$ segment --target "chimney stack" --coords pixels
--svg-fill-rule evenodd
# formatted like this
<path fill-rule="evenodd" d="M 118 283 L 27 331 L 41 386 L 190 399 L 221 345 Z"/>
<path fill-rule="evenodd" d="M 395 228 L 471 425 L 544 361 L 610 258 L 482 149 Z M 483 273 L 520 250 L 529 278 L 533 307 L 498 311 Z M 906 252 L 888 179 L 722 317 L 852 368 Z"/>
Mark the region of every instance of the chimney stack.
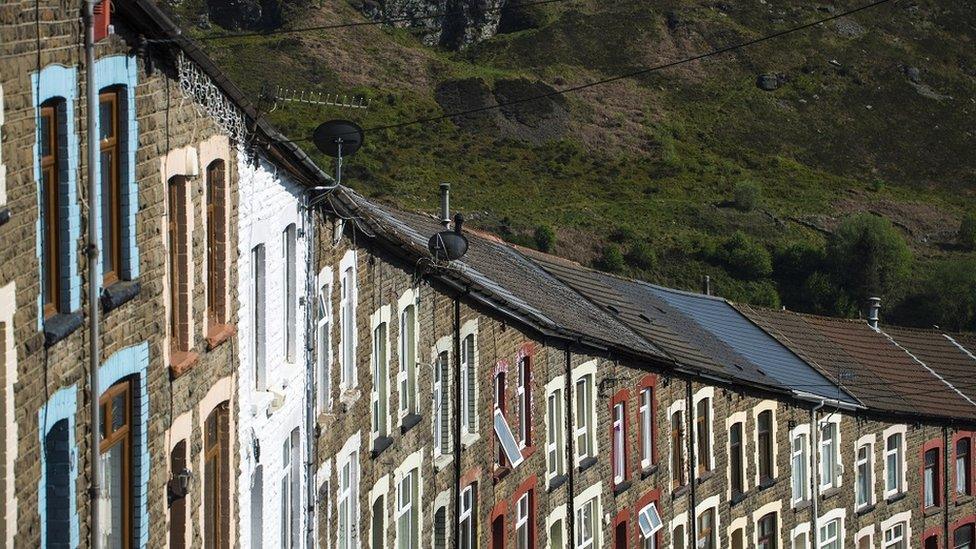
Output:
<path fill-rule="evenodd" d="M 712 292 L 711 291 L 711 281 L 709 275 L 704 275 L 702 282 L 702 291 L 705 295 L 710 296 Z"/>
<path fill-rule="evenodd" d="M 870 297 L 868 300 L 867 320 L 870 327 L 876 330 L 878 329 L 881 304 L 881 297 Z"/>
<path fill-rule="evenodd" d="M 441 199 L 441 215 L 440 222 L 446 229 L 450 224 L 449 193 L 450 187 L 450 183 L 440 183 Z"/>

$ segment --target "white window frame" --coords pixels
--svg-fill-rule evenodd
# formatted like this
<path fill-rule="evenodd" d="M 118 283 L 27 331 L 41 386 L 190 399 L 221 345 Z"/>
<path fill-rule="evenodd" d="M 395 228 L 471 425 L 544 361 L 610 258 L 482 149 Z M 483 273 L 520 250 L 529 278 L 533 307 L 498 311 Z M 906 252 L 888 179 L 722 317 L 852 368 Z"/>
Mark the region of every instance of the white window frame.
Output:
<path fill-rule="evenodd" d="M 566 474 L 565 463 L 565 397 L 564 393 L 565 385 L 565 375 L 561 375 L 554 378 L 545 385 L 546 403 L 545 421 L 546 425 L 546 441 L 545 445 L 546 457 L 546 481 L 549 485 L 556 477 Z M 558 417 L 553 419 L 551 402 L 555 404 Z"/>
<path fill-rule="evenodd" d="M 416 514 L 417 532 L 413 533 L 414 537 L 413 539 L 418 545 L 422 544 L 421 539 L 421 533 L 423 529 L 423 480 L 421 472 L 423 471 L 423 460 L 425 449 L 421 448 L 405 457 L 399 466 L 393 471 L 393 480 L 395 486 L 400 487 L 404 478 L 408 475 L 412 473 L 416 484 L 415 500 L 412 509 Z M 397 529 L 397 538 L 395 546 L 400 547 L 399 533 L 399 529 Z"/>
<path fill-rule="evenodd" d="M 883 548 L 887 549 L 885 538 L 885 533 L 900 524 L 904 526 L 904 539 L 906 549 L 911 547 L 912 533 L 912 511 L 904 511 L 893 515 L 887 519 L 880 522 L 880 534 Z"/>
<path fill-rule="evenodd" d="M 518 437 L 519 447 L 523 449 L 526 447 L 531 429 L 529 421 L 531 412 L 531 403 L 529 400 L 531 393 L 531 388 L 526 385 L 527 381 L 526 378 L 531 376 L 531 361 L 529 356 L 520 354 L 516 361 L 516 373 L 517 377 L 516 386 L 516 398 L 518 410 Z"/>
<path fill-rule="evenodd" d="M 730 549 L 733 545 L 733 536 L 736 531 L 741 531 L 742 537 L 743 548 L 747 547 L 748 539 L 746 532 L 747 532 L 747 518 L 743 516 L 732 520 L 726 531 L 726 535 L 728 542 L 728 546 Z"/>
<path fill-rule="evenodd" d="M 566 527 L 567 521 L 567 505 L 564 503 L 555 507 L 546 518 L 545 522 L 546 534 L 549 543 L 545 548 L 551 549 L 553 542 L 550 537 L 553 528 L 557 523 L 562 536 L 563 544 L 575 542 L 567 537 Z M 563 549 L 563 547 L 558 548 Z"/>
<path fill-rule="evenodd" d="M 817 521 L 817 526 L 819 530 L 816 537 L 818 546 L 817 549 L 827 549 L 827 544 L 823 535 L 821 535 L 823 529 L 827 527 L 830 522 L 838 521 L 837 535 L 836 540 L 838 548 L 843 549 L 846 537 L 846 509 L 842 507 L 825 512 Z"/>
<path fill-rule="evenodd" d="M 602 521 L 603 513 L 601 499 L 602 485 L 598 482 L 582 491 L 575 500 L 574 513 L 576 530 L 573 534 L 573 546 L 577 549 L 599 549 L 602 545 Z M 589 538 L 581 539 L 583 523 L 582 519 L 584 508 L 592 505 L 590 511 L 592 517 L 593 529 Z"/>
<path fill-rule="evenodd" d="M 418 509 L 419 503 L 414 501 L 415 492 L 414 488 L 419 476 L 419 470 L 414 469 L 406 472 L 396 485 L 396 527 L 397 548 L 403 547 L 407 549 L 419 549 L 419 531 L 413 531 L 416 520 L 415 513 Z M 407 532 L 402 531 L 401 521 L 406 514 L 407 524 Z"/>
<path fill-rule="evenodd" d="M 464 487 L 461 492 L 460 502 L 459 525 L 459 539 L 463 539 L 466 535 L 469 540 L 468 547 L 476 547 L 478 534 L 475 523 L 476 515 L 474 511 L 477 506 L 477 491 L 474 489 L 477 484 L 471 483 Z M 465 506 L 465 499 L 466 495 L 470 495 L 470 505 Z"/>
<path fill-rule="evenodd" d="M 819 469 L 817 473 L 819 480 L 818 485 L 820 494 L 833 488 L 839 488 L 843 483 L 843 465 L 840 458 L 841 438 L 841 416 L 836 413 L 834 413 L 818 421 L 818 427 L 820 431 L 818 435 Z M 831 456 L 825 456 L 826 443 L 823 434 L 823 428 L 828 424 L 832 425 L 832 435 Z M 823 471 L 824 465 L 829 457 L 832 464 L 833 478 L 828 479 L 824 478 Z"/>
<path fill-rule="evenodd" d="M 434 439 L 433 453 L 435 460 L 444 456 L 451 456 L 451 449 L 453 437 L 451 426 L 451 370 L 451 336 L 445 336 L 438 340 L 431 352 L 432 373 L 431 377 L 432 389 L 431 422 Z M 447 369 L 441 370 L 439 362 L 441 353 L 446 353 Z M 447 440 L 445 443 L 442 430 L 446 430 Z M 447 414 L 441 414 L 441 408 L 446 408 Z M 439 379 L 446 371 L 447 379 Z"/>
<path fill-rule="evenodd" d="M 461 352 L 461 367 L 462 377 L 460 381 L 462 386 L 461 397 L 462 444 L 466 447 L 472 444 L 479 439 L 479 416 L 478 412 L 479 392 L 479 377 L 478 366 L 479 362 L 478 339 L 478 319 L 473 319 L 462 324 L 460 332 Z M 473 348 L 473 361 L 468 362 L 467 341 L 470 335 Z M 471 397 L 474 401 L 474 406 L 469 406 Z M 473 386 L 468 385 L 473 381 Z"/>
<path fill-rule="evenodd" d="M 359 449 L 361 442 L 358 431 L 348 439 L 338 453 L 336 459 L 337 466 L 336 499 L 336 537 L 338 549 L 352 549 L 360 546 L 359 533 L 359 520 L 360 516 L 359 503 Z M 342 506 L 345 499 L 347 517 L 345 532 L 341 527 Z M 343 483 L 343 475 L 347 465 L 349 469 L 349 479 L 347 483 Z M 341 544 L 344 538 L 347 545 Z"/>
<path fill-rule="evenodd" d="M 688 515 L 688 511 L 683 511 L 683 512 L 675 514 L 669 523 L 668 530 L 670 537 L 670 545 L 671 549 L 687 549 L 688 539 L 687 539 L 690 534 L 689 530 Z M 674 535 L 675 531 L 679 528 L 682 528 L 682 533 L 684 537 L 684 544 L 679 546 L 675 544 Z"/>
<path fill-rule="evenodd" d="M 250 315 L 251 329 L 251 357 L 253 364 L 256 391 L 266 391 L 268 386 L 267 335 L 267 280 L 266 245 L 262 242 L 254 245 L 251 249 L 250 255 L 251 271 L 250 298 L 252 310 Z"/>
<path fill-rule="evenodd" d="M 782 547 L 782 500 L 776 500 L 760 507 L 752 512 L 753 532 L 753 547 L 758 547 L 759 535 L 759 523 L 761 519 L 770 514 L 775 514 L 775 545 L 777 548 Z"/>
<path fill-rule="evenodd" d="M 731 441 L 729 435 L 733 426 L 738 423 L 742 425 L 741 429 L 742 437 L 742 448 L 741 473 L 743 494 L 748 492 L 750 486 L 748 482 L 747 465 L 749 455 L 748 450 L 748 431 L 746 427 L 748 414 L 744 411 L 741 411 L 733 413 L 727 417 L 725 422 L 727 467 L 726 498 L 731 500 L 732 496 L 732 450 Z"/>
<path fill-rule="evenodd" d="M 873 434 L 861 436 L 855 443 L 854 468 L 854 472 L 855 480 L 854 485 L 855 497 L 855 509 L 862 509 L 870 506 L 876 504 L 876 495 L 874 487 L 875 483 L 874 451 L 876 438 Z M 857 494 L 862 478 L 862 464 L 867 477 L 867 487 L 866 500 L 859 503 Z M 860 455 L 863 448 L 865 452 L 863 460 Z"/>
<path fill-rule="evenodd" d="M 615 485 L 623 482 L 626 477 L 626 409 L 625 402 L 617 402 L 611 407 L 612 435 L 612 471 L 613 481 Z"/>
<path fill-rule="evenodd" d="M 693 397 L 693 408 L 692 413 L 695 419 L 692 423 L 693 441 L 696 463 L 696 474 L 698 474 L 698 469 L 701 465 L 698 461 L 699 451 L 698 444 L 698 406 L 701 401 L 707 399 L 708 401 L 707 411 L 708 447 L 705 454 L 708 460 L 704 471 L 713 471 L 715 466 L 714 449 L 715 445 L 714 440 L 714 387 L 704 387 L 695 393 Z"/>
<path fill-rule="evenodd" d="M 806 521 L 800 523 L 790 531 L 790 549 L 811 549 L 811 521 Z M 798 547 L 797 540 L 801 536 L 803 540 L 803 545 Z"/>
<path fill-rule="evenodd" d="M 419 314 L 419 289 L 409 288 L 401 295 L 397 303 L 398 335 L 398 367 L 397 380 L 398 402 L 398 422 L 401 427 L 407 415 L 412 414 L 419 415 L 419 386 L 417 381 L 419 377 L 419 335 L 420 331 Z M 411 306 L 413 311 L 412 333 L 413 337 L 412 346 L 413 364 L 408 364 L 407 347 L 408 343 L 405 338 L 405 314 Z"/>
<path fill-rule="evenodd" d="M 516 518 L 515 525 L 516 549 L 528 549 L 531 542 L 531 534 L 529 522 L 531 515 L 531 507 L 530 492 L 532 491 L 527 490 L 519 498 L 516 502 L 515 510 Z M 526 543 L 522 544 L 522 535 Z"/>
<path fill-rule="evenodd" d="M 884 450 L 885 486 L 883 496 L 888 498 L 899 493 L 903 493 L 907 492 L 907 460 L 905 448 L 906 443 L 907 425 L 894 425 L 884 430 L 882 434 L 882 440 Z M 897 466 L 900 470 L 895 471 L 896 475 L 895 481 L 897 485 L 892 489 L 888 484 L 888 479 L 890 472 L 889 463 L 891 456 L 895 459 Z M 900 445 L 894 450 L 888 450 L 888 440 L 893 436 L 899 436 Z"/>
<path fill-rule="evenodd" d="M 753 409 L 754 439 L 755 443 L 754 458 L 755 473 L 754 480 L 754 485 L 758 487 L 761 481 L 760 472 L 759 424 L 759 415 L 766 411 L 771 411 L 771 442 L 772 446 L 771 467 L 772 480 L 779 478 L 778 459 L 779 452 L 778 443 L 778 421 L 777 416 L 778 402 L 773 400 L 765 400 L 757 404 Z"/>
<path fill-rule="evenodd" d="M 390 436 L 389 391 L 389 366 L 390 360 L 389 341 L 391 314 L 391 309 L 390 305 L 384 305 L 372 314 L 370 318 L 370 329 L 372 349 L 370 356 L 372 378 L 371 383 L 371 443 L 375 444 L 378 438 Z M 383 354 L 382 363 L 378 363 L 378 344 L 382 344 Z M 382 341 L 377 341 L 377 332 L 382 329 Z"/>
<path fill-rule="evenodd" d="M 283 302 L 282 311 L 282 353 L 287 364 L 294 364 L 296 360 L 298 344 L 298 293 L 299 289 L 298 272 L 298 229 L 296 223 L 289 223 L 282 232 L 282 298 Z"/>
<path fill-rule="evenodd" d="M 316 499 L 317 503 L 316 510 L 314 514 L 313 528 L 317 539 L 321 534 L 324 539 L 324 549 L 332 549 L 332 537 L 329 529 L 331 522 L 333 508 L 332 507 L 332 498 L 329 490 L 331 483 L 332 462 L 331 458 L 327 458 L 324 462 L 320 464 L 315 474 L 316 484 Z M 324 510 L 325 521 L 324 526 L 320 521 L 320 508 Z M 319 496 L 324 493 L 324 499 Z"/>
<path fill-rule="evenodd" d="M 574 406 L 573 421 L 573 432 L 575 452 L 574 461 L 574 466 L 578 466 L 584 460 L 591 457 L 595 458 L 600 454 L 595 434 L 595 426 L 597 421 L 595 388 L 596 382 L 597 360 L 592 360 L 575 367 L 572 371 L 573 402 Z M 579 384 L 582 379 L 587 391 L 582 406 L 586 411 L 583 423 L 580 422 L 580 415 L 576 411 L 581 409 Z M 580 447 L 579 440 L 583 440 L 587 443 L 585 447 Z"/>
<path fill-rule="evenodd" d="M 386 517 L 390 484 L 390 480 L 389 475 L 382 475 L 376 482 L 368 495 L 368 499 L 371 516 L 371 520 L 377 519 L 373 512 L 376 501 L 382 498 L 383 502 L 383 512 L 381 516 L 382 524 L 382 548 L 385 549 L 387 545 L 387 522 Z M 373 537 L 372 534 L 372 524 L 370 524 L 370 532 L 367 539 L 370 549 L 381 549 L 372 546 Z"/>
<path fill-rule="evenodd" d="M 854 542 L 854 549 L 860 549 L 860 543 L 866 538 L 868 541 L 868 547 L 874 549 L 875 526 L 872 524 L 862 528 L 855 533 Z"/>
<path fill-rule="evenodd" d="M 790 431 L 790 456 L 791 478 L 791 507 L 795 508 L 798 504 L 810 500 L 810 487 L 811 483 L 810 474 L 810 423 L 802 423 Z M 798 481 L 802 487 L 798 498 L 795 492 L 795 488 Z M 799 460 L 802 468 L 798 472 L 796 465 Z M 798 452 L 796 446 L 797 439 L 801 444 Z M 798 473 L 801 478 L 797 478 Z"/>
<path fill-rule="evenodd" d="M 331 345 L 333 322 L 332 298 L 333 282 L 333 272 L 331 267 L 325 267 L 318 273 L 318 290 L 316 294 L 316 314 L 321 310 L 323 315 L 316 320 L 316 367 L 317 411 L 321 413 L 332 409 L 332 378 L 333 354 Z M 325 329 L 324 339 L 322 333 Z"/>
<path fill-rule="evenodd" d="M 358 338 L 356 312 L 358 301 L 358 278 L 357 255 L 355 250 L 347 250 L 341 259 L 339 268 L 340 282 L 340 390 L 349 391 L 358 387 L 358 367 L 356 361 Z"/>
<path fill-rule="evenodd" d="M 707 498 L 695 506 L 694 520 L 696 521 L 696 528 L 694 529 L 697 535 L 701 535 L 697 527 L 699 518 L 707 511 L 711 510 L 714 514 L 714 523 L 711 534 L 714 539 L 716 549 L 722 548 L 720 542 L 721 538 L 720 534 L 721 530 L 721 515 L 719 511 L 720 499 L 718 495 L 714 495 Z M 686 536 L 689 535 L 690 529 L 686 529 Z M 695 542 L 697 547 L 697 538 Z"/>
<path fill-rule="evenodd" d="M 638 511 L 637 518 L 639 531 L 642 539 L 647 539 L 655 535 L 660 530 L 664 528 L 663 520 L 658 510 L 655 502 L 651 502 Z M 644 518 L 649 526 L 646 530 L 640 518 Z"/>
<path fill-rule="evenodd" d="M 653 424 L 654 420 L 653 411 L 654 387 L 649 385 L 648 387 L 642 387 L 638 393 L 639 411 L 640 445 L 639 443 L 640 459 L 640 465 L 642 469 L 649 469 L 653 464 L 653 457 L 654 433 Z"/>

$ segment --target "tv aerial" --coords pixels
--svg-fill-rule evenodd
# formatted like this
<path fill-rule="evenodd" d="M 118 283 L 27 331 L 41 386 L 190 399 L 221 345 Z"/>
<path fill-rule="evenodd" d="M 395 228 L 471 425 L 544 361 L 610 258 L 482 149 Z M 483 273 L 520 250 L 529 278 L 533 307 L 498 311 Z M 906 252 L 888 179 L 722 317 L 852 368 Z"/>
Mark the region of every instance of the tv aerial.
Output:
<path fill-rule="evenodd" d="M 312 137 L 312 141 L 321 152 L 336 159 L 335 172 L 335 179 L 336 185 L 341 184 L 341 174 L 343 157 L 355 154 L 363 144 L 364 136 L 362 128 L 354 122 L 336 119 L 321 123 L 314 131 Z"/>

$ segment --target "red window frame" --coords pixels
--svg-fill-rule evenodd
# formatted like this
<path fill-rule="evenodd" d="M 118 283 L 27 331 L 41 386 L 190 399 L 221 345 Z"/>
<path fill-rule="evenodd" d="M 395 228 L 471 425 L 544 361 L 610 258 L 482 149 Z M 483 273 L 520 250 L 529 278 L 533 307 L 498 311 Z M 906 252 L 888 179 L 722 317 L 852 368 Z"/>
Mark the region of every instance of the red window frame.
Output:
<path fill-rule="evenodd" d="M 533 395 L 532 384 L 532 372 L 535 350 L 535 346 L 530 341 L 522 345 L 517 353 L 516 362 L 516 366 L 525 361 L 526 367 L 524 371 L 526 379 L 518 379 L 518 386 L 523 386 L 523 393 L 522 397 L 525 401 L 526 405 L 522 407 L 526 414 L 527 431 L 522 450 L 523 458 L 527 459 L 535 450 L 535 439 L 532 408 L 533 406 L 532 399 Z M 516 373 L 519 374 L 519 369 L 516 367 Z"/>
<path fill-rule="evenodd" d="M 630 419 L 628 415 L 627 406 L 629 398 L 629 390 L 623 389 L 614 394 L 610 401 L 609 405 L 611 428 L 609 433 L 610 437 L 610 453 L 611 473 L 615 488 L 621 484 L 625 483 L 631 479 L 630 470 L 628 440 L 628 435 L 630 427 Z M 623 405 L 623 411 L 622 415 L 623 423 L 622 429 L 623 445 L 623 468 L 622 481 L 617 484 L 614 468 L 617 458 L 614 437 L 614 424 L 616 420 L 614 410 L 618 404 Z"/>
<path fill-rule="evenodd" d="M 640 452 L 643 447 L 643 432 L 640 415 L 641 397 L 643 390 L 650 389 L 651 393 L 651 451 L 650 462 L 652 467 L 658 464 L 658 453 L 657 444 L 658 438 L 657 413 L 658 409 L 657 388 L 658 379 L 656 375 L 646 375 L 637 383 L 637 389 L 636 424 L 638 425 L 637 442 L 639 463 L 643 457 Z"/>
<path fill-rule="evenodd" d="M 631 546 L 630 541 L 630 535 L 628 523 L 630 516 L 632 510 L 625 508 L 617 513 L 614 519 L 613 524 L 612 545 L 613 549 L 629 549 Z M 625 539 L 623 544 L 618 543 L 617 534 L 622 525 L 625 533 Z"/>
<path fill-rule="evenodd" d="M 950 524 L 948 533 L 949 538 L 946 542 L 947 549 L 953 547 L 955 539 L 955 534 L 957 530 L 967 525 L 973 527 L 974 541 L 976 541 L 976 511 L 974 514 L 961 518 Z"/>
<path fill-rule="evenodd" d="M 514 513 L 517 513 L 517 505 L 520 498 L 527 493 L 529 494 L 529 537 L 530 549 L 536 549 L 538 545 L 537 512 L 537 494 L 536 490 L 537 480 L 537 475 L 531 475 L 522 482 L 515 490 L 512 496 L 508 501 Z M 517 515 L 513 514 L 511 522 L 513 529 L 517 526 Z"/>
<path fill-rule="evenodd" d="M 935 473 L 935 505 L 931 508 L 938 508 L 945 504 L 944 500 L 942 477 L 945 473 L 945 461 L 944 457 L 945 448 L 941 438 L 936 438 L 930 440 L 923 444 L 919 454 L 919 480 L 919 504 L 923 517 L 926 510 L 925 501 L 925 456 L 928 451 L 933 450 L 938 450 L 937 455 Z"/>
<path fill-rule="evenodd" d="M 493 507 L 489 517 L 489 549 L 503 549 L 506 547 L 507 527 L 506 515 L 508 510 L 508 500 L 501 500 Z M 495 524 L 497 519 L 501 519 L 502 529 L 500 537 L 496 537 L 495 528 Z"/>
<path fill-rule="evenodd" d="M 661 492 L 660 489 L 653 489 L 644 494 L 636 503 L 632 509 L 634 516 L 647 505 L 654 502 L 657 506 L 658 512 L 661 513 L 660 496 Z M 663 533 L 667 528 L 667 523 L 665 522 L 664 527 L 659 530 L 655 535 L 656 547 L 663 547 Z M 641 534 L 639 525 L 635 519 L 634 524 L 636 531 L 636 539 L 640 542 Z"/>
<path fill-rule="evenodd" d="M 952 474 L 950 488 L 954 502 L 958 500 L 961 495 L 955 490 L 957 479 L 955 478 L 956 472 L 956 464 L 958 444 L 960 440 L 969 440 L 968 469 L 969 474 L 967 492 L 962 497 L 972 496 L 976 491 L 976 460 L 973 453 L 976 452 L 976 432 L 972 431 L 959 431 L 952 437 L 951 442 L 952 455 L 951 466 Z"/>

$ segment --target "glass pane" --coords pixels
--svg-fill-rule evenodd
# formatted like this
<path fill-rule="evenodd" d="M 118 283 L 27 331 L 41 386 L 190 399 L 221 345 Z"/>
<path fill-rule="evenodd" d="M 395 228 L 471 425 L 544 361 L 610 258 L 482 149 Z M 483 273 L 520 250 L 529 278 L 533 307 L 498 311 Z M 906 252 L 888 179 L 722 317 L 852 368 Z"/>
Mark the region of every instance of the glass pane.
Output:
<path fill-rule="evenodd" d="M 126 420 L 126 392 L 122 392 L 112 398 L 111 404 L 112 410 L 112 432 L 115 432 L 125 426 Z"/>
<path fill-rule="evenodd" d="M 49 137 L 51 130 L 51 125 L 53 121 L 51 116 L 42 116 L 40 120 L 40 126 L 39 130 L 40 134 L 40 153 L 42 157 L 51 155 L 51 150 Z"/>
<path fill-rule="evenodd" d="M 113 150 L 101 152 L 101 226 L 102 234 L 100 255 L 102 259 L 103 272 L 113 271 L 115 267 L 113 263 L 112 243 L 114 239 L 114 225 L 112 216 L 114 197 L 113 179 L 115 172 Z"/>
<path fill-rule="evenodd" d="M 99 139 L 102 140 L 107 139 L 112 137 L 114 133 L 114 126 L 113 122 L 115 101 L 101 101 L 99 105 Z"/>
<path fill-rule="evenodd" d="M 124 491 L 124 445 L 120 443 L 115 445 L 101 455 L 99 464 L 101 468 L 103 483 L 102 496 L 99 501 L 100 509 L 100 529 L 101 547 L 112 549 L 124 547 L 125 534 L 124 529 L 124 514 L 125 510 Z"/>

